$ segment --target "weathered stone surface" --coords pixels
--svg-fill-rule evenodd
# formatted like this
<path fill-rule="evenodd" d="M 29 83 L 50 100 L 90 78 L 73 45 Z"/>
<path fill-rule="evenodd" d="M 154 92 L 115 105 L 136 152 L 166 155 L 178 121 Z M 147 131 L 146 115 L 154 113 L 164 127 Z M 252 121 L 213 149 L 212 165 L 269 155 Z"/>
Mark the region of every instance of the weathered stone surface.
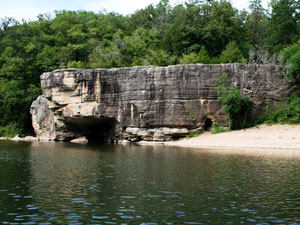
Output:
<path fill-rule="evenodd" d="M 18 133 L 15 137 L 11 138 L 12 141 L 22 141 L 23 139 Z"/>
<path fill-rule="evenodd" d="M 7 137 L 0 137 L 1 142 L 2 141 L 5 140 L 9 140 L 9 138 Z"/>
<path fill-rule="evenodd" d="M 45 138 L 48 139 L 53 139 L 56 137 L 55 126 L 55 122 L 54 113 L 49 107 L 51 103 L 45 97 L 41 96 L 40 96 L 32 103 L 30 112 L 32 116 L 32 124 L 35 132 L 37 136 L 41 139 Z"/>
<path fill-rule="evenodd" d="M 87 144 L 88 142 L 87 138 L 84 136 L 82 137 L 81 137 L 71 140 L 70 142 L 74 143 L 83 144 Z"/>
<path fill-rule="evenodd" d="M 127 140 L 134 141 L 144 140 L 147 141 L 167 141 L 171 140 L 175 137 L 183 137 L 189 134 L 189 130 L 185 128 L 180 128 L 182 129 L 176 128 L 169 128 L 165 127 L 161 128 L 149 128 L 151 129 L 143 128 L 136 128 L 128 127 L 122 135 L 122 138 Z"/>
<path fill-rule="evenodd" d="M 27 136 L 23 138 L 24 141 L 29 142 L 33 142 L 38 141 L 38 138 L 36 137 L 31 136 Z"/>
<path fill-rule="evenodd" d="M 139 67 L 112 69 L 81 70 L 73 69 L 58 70 L 41 74 L 41 86 L 44 93 L 31 106 L 33 126 L 37 135 L 40 139 L 62 140 L 70 140 L 78 137 L 85 136 L 89 139 L 107 141 L 118 138 L 133 141 L 148 140 L 157 141 L 168 140 L 173 138 L 187 135 L 189 130 L 202 129 L 207 118 L 220 125 L 228 125 L 227 118 L 217 100 L 217 94 L 215 90 L 217 78 L 225 71 L 232 82 L 242 89 L 249 89 L 254 94 L 256 89 L 259 90 L 256 101 L 257 107 L 254 113 L 258 114 L 265 108 L 266 104 L 272 104 L 280 100 L 284 96 L 288 96 L 292 87 L 282 79 L 284 75 L 284 68 L 278 66 L 266 65 L 229 64 L 211 65 L 196 64 L 194 65 L 182 65 L 163 67 Z"/>
<path fill-rule="evenodd" d="M 21 137 L 19 134 L 17 135 L 16 136 L 12 138 L 8 137 L 0 137 L 0 140 L 7 140 L 19 142 L 19 141 L 28 142 L 34 142 L 38 141 L 38 138 L 37 137 L 29 136 L 23 137 L 25 138 Z"/>

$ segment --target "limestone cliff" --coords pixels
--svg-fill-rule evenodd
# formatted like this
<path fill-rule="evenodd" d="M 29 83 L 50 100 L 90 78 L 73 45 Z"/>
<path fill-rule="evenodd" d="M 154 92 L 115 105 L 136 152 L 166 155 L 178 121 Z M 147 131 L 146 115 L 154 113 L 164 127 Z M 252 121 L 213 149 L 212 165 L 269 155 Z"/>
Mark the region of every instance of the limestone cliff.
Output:
<path fill-rule="evenodd" d="M 217 78 L 225 71 L 233 83 L 251 94 L 257 95 L 257 107 L 254 113 L 259 113 L 266 105 L 278 101 L 281 97 L 289 95 L 291 87 L 283 80 L 284 68 L 270 65 L 238 64 L 206 65 L 197 64 L 193 65 L 180 65 L 164 67 L 135 67 L 129 68 L 85 70 L 73 69 L 65 69 L 41 74 L 41 86 L 44 93 L 31 106 L 33 126 L 38 137 L 42 139 L 59 140 L 70 140 L 84 135 L 89 139 L 98 139 L 106 140 L 117 137 L 133 141 L 144 140 L 167 140 L 186 135 L 193 129 L 202 129 L 204 125 L 209 126 L 211 121 L 221 125 L 227 125 L 227 118 L 217 100 L 217 94 L 215 90 Z"/>

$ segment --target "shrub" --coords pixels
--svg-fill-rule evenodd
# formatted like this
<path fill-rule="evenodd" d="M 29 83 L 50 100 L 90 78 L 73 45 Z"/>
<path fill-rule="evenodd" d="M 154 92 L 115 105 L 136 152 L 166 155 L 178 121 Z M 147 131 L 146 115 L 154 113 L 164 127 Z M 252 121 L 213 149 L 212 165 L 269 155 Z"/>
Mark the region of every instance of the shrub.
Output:
<path fill-rule="evenodd" d="M 69 62 L 67 66 L 69 68 L 74 68 L 83 69 L 87 67 L 88 66 L 84 65 L 86 64 L 80 61 L 74 61 L 76 60 Z"/>
<path fill-rule="evenodd" d="M 189 138 L 193 138 L 197 137 L 203 133 L 203 131 L 193 131 L 195 132 L 190 132 L 188 136 L 187 135 L 188 140 Z"/>
<path fill-rule="evenodd" d="M 213 134 L 215 134 L 225 132 L 227 131 L 227 128 L 222 126 L 216 125 L 214 122 L 213 124 L 213 128 L 211 132 Z"/>
<path fill-rule="evenodd" d="M 182 64 L 191 64 L 200 63 L 209 64 L 211 61 L 211 59 L 205 47 L 203 46 L 198 53 L 194 52 L 193 52 L 189 54 L 185 54 L 179 59 L 179 63 Z"/>
<path fill-rule="evenodd" d="M 199 61 L 197 53 L 193 52 L 189 54 L 183 54 L 181 58 L 179 59 L 179 63 L 182 64 L 191 64 L 198 63 Z"/>
<path fill-rule="evenodd" d="M 226 46 L 225 50 L 222 51 L 220 57 L 220 62 L 223 63 L 229 63 L 244 62 L 245 60 L 243 57 L 242 51 L 239 48 L 236 42 L 234 41 L 230 41 Z"/>
<path fill-rule="evenodd" d="M 15 123 L 11 124 L 10 124 L 4 127 L 0 127 L 0 137 L 13 137 L 17 135 L 18 134 L 22 133 L 22 130 L 20 128 L 19 129 Z"/>
<path fill-rule="evenodd" d="M 218 102 L 224 105 L 224 110 L 228 115 L 230 123 L 230 129 L 234 130 L 235 129 L 240 129 L 245 127 L 246 126 L 246 122 L 247 116 L 251 109 L 253 105 L 252 101 L 251 100 L 248 96 L 242 95 L 241 91 L 235 86 L 231 84 L 230 83 L 229 79 L 226 73 L 223 73 L 219 78 L 217 81 L 217 86 L 216 90 L 219 96 L 218 98 Z"/>
<path fill-rule="evenodd" d="M 298 78 L 300 78 L 300 39 L 298 42 L 294 44 L 287 47 L 280 52 L 281 58 L 282 56 L 283 61 L 286 65 L 287 69 L 286 73 L 289 78 L 293 77 Z"/>
<path fill-rule="evenodd" d="M 298 97 L 290 97 L 288 98 L 283 100 L 279 106 L 277 107 L 269 107 L 263 115 L 263 116 L 259 118 L 258 123 L 279 124 L 299 124 L 300 122 L 300 98 Z"/>

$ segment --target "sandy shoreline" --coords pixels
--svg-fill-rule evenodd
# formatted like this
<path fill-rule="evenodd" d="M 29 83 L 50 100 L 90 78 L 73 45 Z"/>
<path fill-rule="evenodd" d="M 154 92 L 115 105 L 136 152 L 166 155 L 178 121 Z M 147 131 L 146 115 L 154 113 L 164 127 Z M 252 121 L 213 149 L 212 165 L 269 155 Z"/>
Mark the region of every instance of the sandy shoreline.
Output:
<path fill-rule="evenodd" d="M 187 147 L 212 148 L 256 148 L 279 149 L 300 149 L 300 125 L 262 125 L 260 126 L 242 130 L 226 132 L 217 134 L 205 133 L 199 136 L 199 137 L 182 140 L 174 142 L 169 142 L 165 144 L 167 145 Z"/>
<path fill-rule="evenodd" d="M 209 148 L 252 148 L 275 149 L 296 149 L 300 150 L 300 125 L 262 125 L 260 126 L 242 130 L 226 132 L 217 134 L 205 133 L 195 138 L 186 139 L 173 142 L 168 142 L 164 145 L 173 146 L 186 147 Z"/>
<path fill-rule="evenodd" d="M 300 125 L 260 125 L 262 126 L 236 131 L 232 131 L 216 134 L 212 134 L 208 132 L 200 135 L 200 136 L 193 138 L 170 142 L 163 142 L 157 143 L 157 145 L 166 146 L 170 146 L 193 149 L 196 151 L 224 154 L 247 155 L 257 156 L 278 157 L 282 158 L 289 157 L 300 157 Z M 138 143 L 144 145 L 153 145 L 153 142 L 151 142 Z"/>
<path fill-rule="evenodd" d="M 300 154 L 300 125 L 261 125 L 261 126 L 243 130 L 224 132 L 225 133 L 213 134 L 207 132 L 195 138 L 185 139 L 177 141 L 156 143 L 166 146 L 186 147 L 190 148 L 213 149 L 218 150 L 216 149 L 230 150 L 231 152 L 235 150 L 240 151 L 261 151 L 270 152 L 270 150 L 273 152 L 281 150 L 297 150 Z M 152 144 L 150 143 L 144 142 L 139 144 Z"/>

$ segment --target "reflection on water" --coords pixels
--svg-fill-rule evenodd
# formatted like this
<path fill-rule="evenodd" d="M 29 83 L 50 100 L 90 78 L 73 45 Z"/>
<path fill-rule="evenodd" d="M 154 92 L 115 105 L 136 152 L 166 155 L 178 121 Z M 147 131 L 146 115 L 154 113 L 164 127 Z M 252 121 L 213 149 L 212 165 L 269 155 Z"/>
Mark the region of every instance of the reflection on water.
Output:
<path fill-rule="evenodd" d="M 153 146 L 124 146 L 110 145 L 88 146 L 65 143 L 18 143 L 0 142 L 0 223 L 5 224 L 186 224 L 300 224 L 300 179 L 300 157 L 283 157 L 261 156 L 241 154 L 224 154 L 214 151 L 187 149 Z"/>

